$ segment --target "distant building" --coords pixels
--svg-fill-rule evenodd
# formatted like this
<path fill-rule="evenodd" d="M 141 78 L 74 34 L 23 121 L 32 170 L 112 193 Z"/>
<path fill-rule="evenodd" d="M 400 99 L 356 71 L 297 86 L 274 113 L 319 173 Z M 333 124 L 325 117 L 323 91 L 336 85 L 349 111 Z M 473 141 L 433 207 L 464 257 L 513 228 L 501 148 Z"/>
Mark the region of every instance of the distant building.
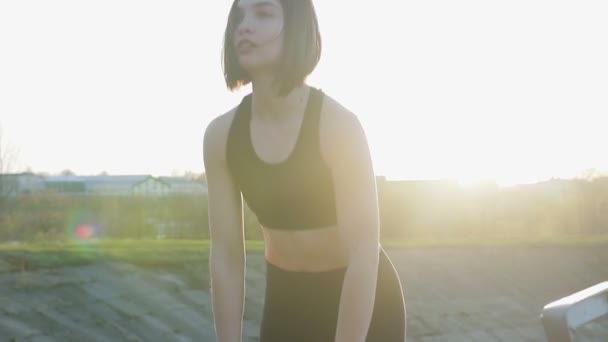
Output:
<path fill-rule="evenodd" d="M 159 177 L 158 179 L 170 185 L 170 194 L 207 194 L 207 188 L 206 184 L 201 181 L 197 181 L 188 179 L 183 177 Z"/>
<path fill-rule="evenodd" d="M 27 194 L 41 190 L 45 187 L 44 178 L 29 172 L 24 173 L 8 174 L 0 174 L 0 196 L 5 197 L 12 197 Z"/>
<path fill-rule="evenodd" d="M 162 196 L 170 194 L 182 193 L 193 194 L 198 193 L 203 194 L 207 193 L 207 189 L 205 185 L 199 182 L 189 180 L 184 178 L 172 177 L 154 177 L 150 175 L 102 175 L 98 176 L 50 176 L 44 180 L 46 187 L 67 195 L 127 196 Z"/>
<path fill-rule="evenodd" d="M 60 193 L 68 195 L 102 195 L 129 196 L 134 194 L 134 185 L 144 180 L 150 176 L 144 175 L 132 175 L 127 176 L 50 176 L 45 179 L 46 188 L 52 189 Z"/>
<path fill-rule="evenodd" d="M 143 179 L 137 182 L 132 185 L 132 195 L 149 196 L 160 196 L 165 195 L 171 192 L 170 184 L 157 178 L 150 176 L 148 176 Z"/>

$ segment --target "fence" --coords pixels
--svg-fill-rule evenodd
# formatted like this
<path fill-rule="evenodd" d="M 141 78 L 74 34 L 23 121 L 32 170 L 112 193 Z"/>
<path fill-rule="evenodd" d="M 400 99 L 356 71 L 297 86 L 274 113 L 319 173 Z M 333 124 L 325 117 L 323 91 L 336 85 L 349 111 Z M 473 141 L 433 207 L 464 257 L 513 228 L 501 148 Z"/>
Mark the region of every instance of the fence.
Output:
<path fill-rule="evenodd" d="M 549 342 L 572 342 L 571 331 L 585 324 L 608 314 L 608 281 L 606 281 L 550 303 L 545 306 L 541 315 L 542 322 L 546 336 Z"/>

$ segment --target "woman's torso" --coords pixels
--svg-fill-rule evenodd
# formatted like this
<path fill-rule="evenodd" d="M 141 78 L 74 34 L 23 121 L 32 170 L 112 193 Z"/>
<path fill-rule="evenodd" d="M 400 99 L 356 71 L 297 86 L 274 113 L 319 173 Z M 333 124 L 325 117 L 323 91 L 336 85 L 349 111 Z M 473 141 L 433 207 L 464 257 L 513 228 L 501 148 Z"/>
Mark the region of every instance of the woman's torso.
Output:
<path fill-rule="evenodd" d="M 286 270 L 316 272 L 346 267 L 348 260 L 340 234 L 340 228 L 335 217 L 334 222 L 326 220 L 322 225 L 313 227 L 309 226 L 304 229 L 277 229 L 260 222 L 265 244 L 265 258 L 272 264 Z M 326 99 L 319 106 L 317 116 L 318 122 L 311 123 L 314 126 L 305 126 L 307 117 L 300 117 L 282 133 L 270 135 L 268 126 L 256 125 L 255 118 L 250 118 L 250 123 L 245 125 L 248 131 L 243 134 L 248 136 L 242 143 L 251 145 L 245 152 L 252 156 L 253 162 L 262 165 L 261 171 L 270 170 L 274 171 L 273 166 L 280 168 L 281 161 L 298 162 L 290 160 L 299 157 L 295 153 L 308 147 L 296 144 L 310 144 L 302 134 L 312 134 L 319 143 L 317 149 L 320 158 L 312 158 L 315 165 L 308 165 L 304 171 L 314 173 L 314 169 L 324 156 L 322 142 L 327 140 L 323 130 L 323 120 L 327 106 Z M 298 169 L 291 172 L 296 177 L 306 177 L 306 173 L 300 173 L 304 170 L 303 164 L 296 164 Z M 317 178 L 327 177 L 327 173 L 319 172 Z M 304 130 L 318 129 L 318 132 L 308 132 Z M 328 187 L 329 182 L 321 183 L 324 187 Z M 312 96 L 312 87 L 309 96 Z M 235 116 L 239 111 L 234 111 Z"/>

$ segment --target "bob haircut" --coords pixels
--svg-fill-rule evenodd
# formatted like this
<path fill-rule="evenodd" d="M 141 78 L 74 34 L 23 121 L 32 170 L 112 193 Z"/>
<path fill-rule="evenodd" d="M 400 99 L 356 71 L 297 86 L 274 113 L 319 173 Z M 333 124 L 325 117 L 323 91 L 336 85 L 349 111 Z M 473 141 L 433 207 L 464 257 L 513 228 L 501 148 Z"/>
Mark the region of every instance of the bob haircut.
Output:
<path fill-rule="evenodd" d="M 279 0 L 283 8 L 284 18 L 283 35 L 283 47 L 279 61 L 275 71 L 275 84 L 278 88 L 279 95 L 284 96 L 291 92 L 294 88 L 303 84 L 307 77 L 315 68 L 320 60 L 321 50 L 321 39 L 316 15 L 312 0 Z M 239 24 L 237 4 L 239 0 L 235 0 L 231 7 L 224 36 L 222 56 L 223 60 L 223 72 L 227 87 L 233 92 L 241 87 L 251 83 L 251 79 L 247 72 L 240 66 L 233 42 L 234 31 Z"/>

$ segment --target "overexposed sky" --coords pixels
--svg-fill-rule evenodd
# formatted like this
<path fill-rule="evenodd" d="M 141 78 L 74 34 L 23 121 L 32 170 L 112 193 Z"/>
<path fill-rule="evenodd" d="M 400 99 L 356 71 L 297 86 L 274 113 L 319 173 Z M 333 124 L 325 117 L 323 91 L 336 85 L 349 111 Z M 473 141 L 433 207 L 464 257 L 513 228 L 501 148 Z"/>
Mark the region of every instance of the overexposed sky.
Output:
<path fill-rule="evenodd" d="M 465 182 L 487 177 L 506 184 L 574 175 L 590 167 L 608 171 L 608 136 L 605 123 L 608 113 L 608 3 L 604 1 L 550 1 L 546 0 L 478 1 L 377 1 L 315 0 L 323 41 L 322 61 L 308 82 L 324 90 L 358 115 L 367 133 L 376 173 L 394 179 L 455 178 Z M 79 174 L 143 174 L 166 175 L 187 171 L 202 172 L 202 135 L 209 121 L 238 103 L 249 88 L 233 94 L 225 89 L 220 62 L 222 37 L 231 1 L 78 0 L 30 1 L 0 0 L 0 122 L 5 140 L 19 149 L 19 166 L 38 172 L 56 173 L 68 168 Z"/>

